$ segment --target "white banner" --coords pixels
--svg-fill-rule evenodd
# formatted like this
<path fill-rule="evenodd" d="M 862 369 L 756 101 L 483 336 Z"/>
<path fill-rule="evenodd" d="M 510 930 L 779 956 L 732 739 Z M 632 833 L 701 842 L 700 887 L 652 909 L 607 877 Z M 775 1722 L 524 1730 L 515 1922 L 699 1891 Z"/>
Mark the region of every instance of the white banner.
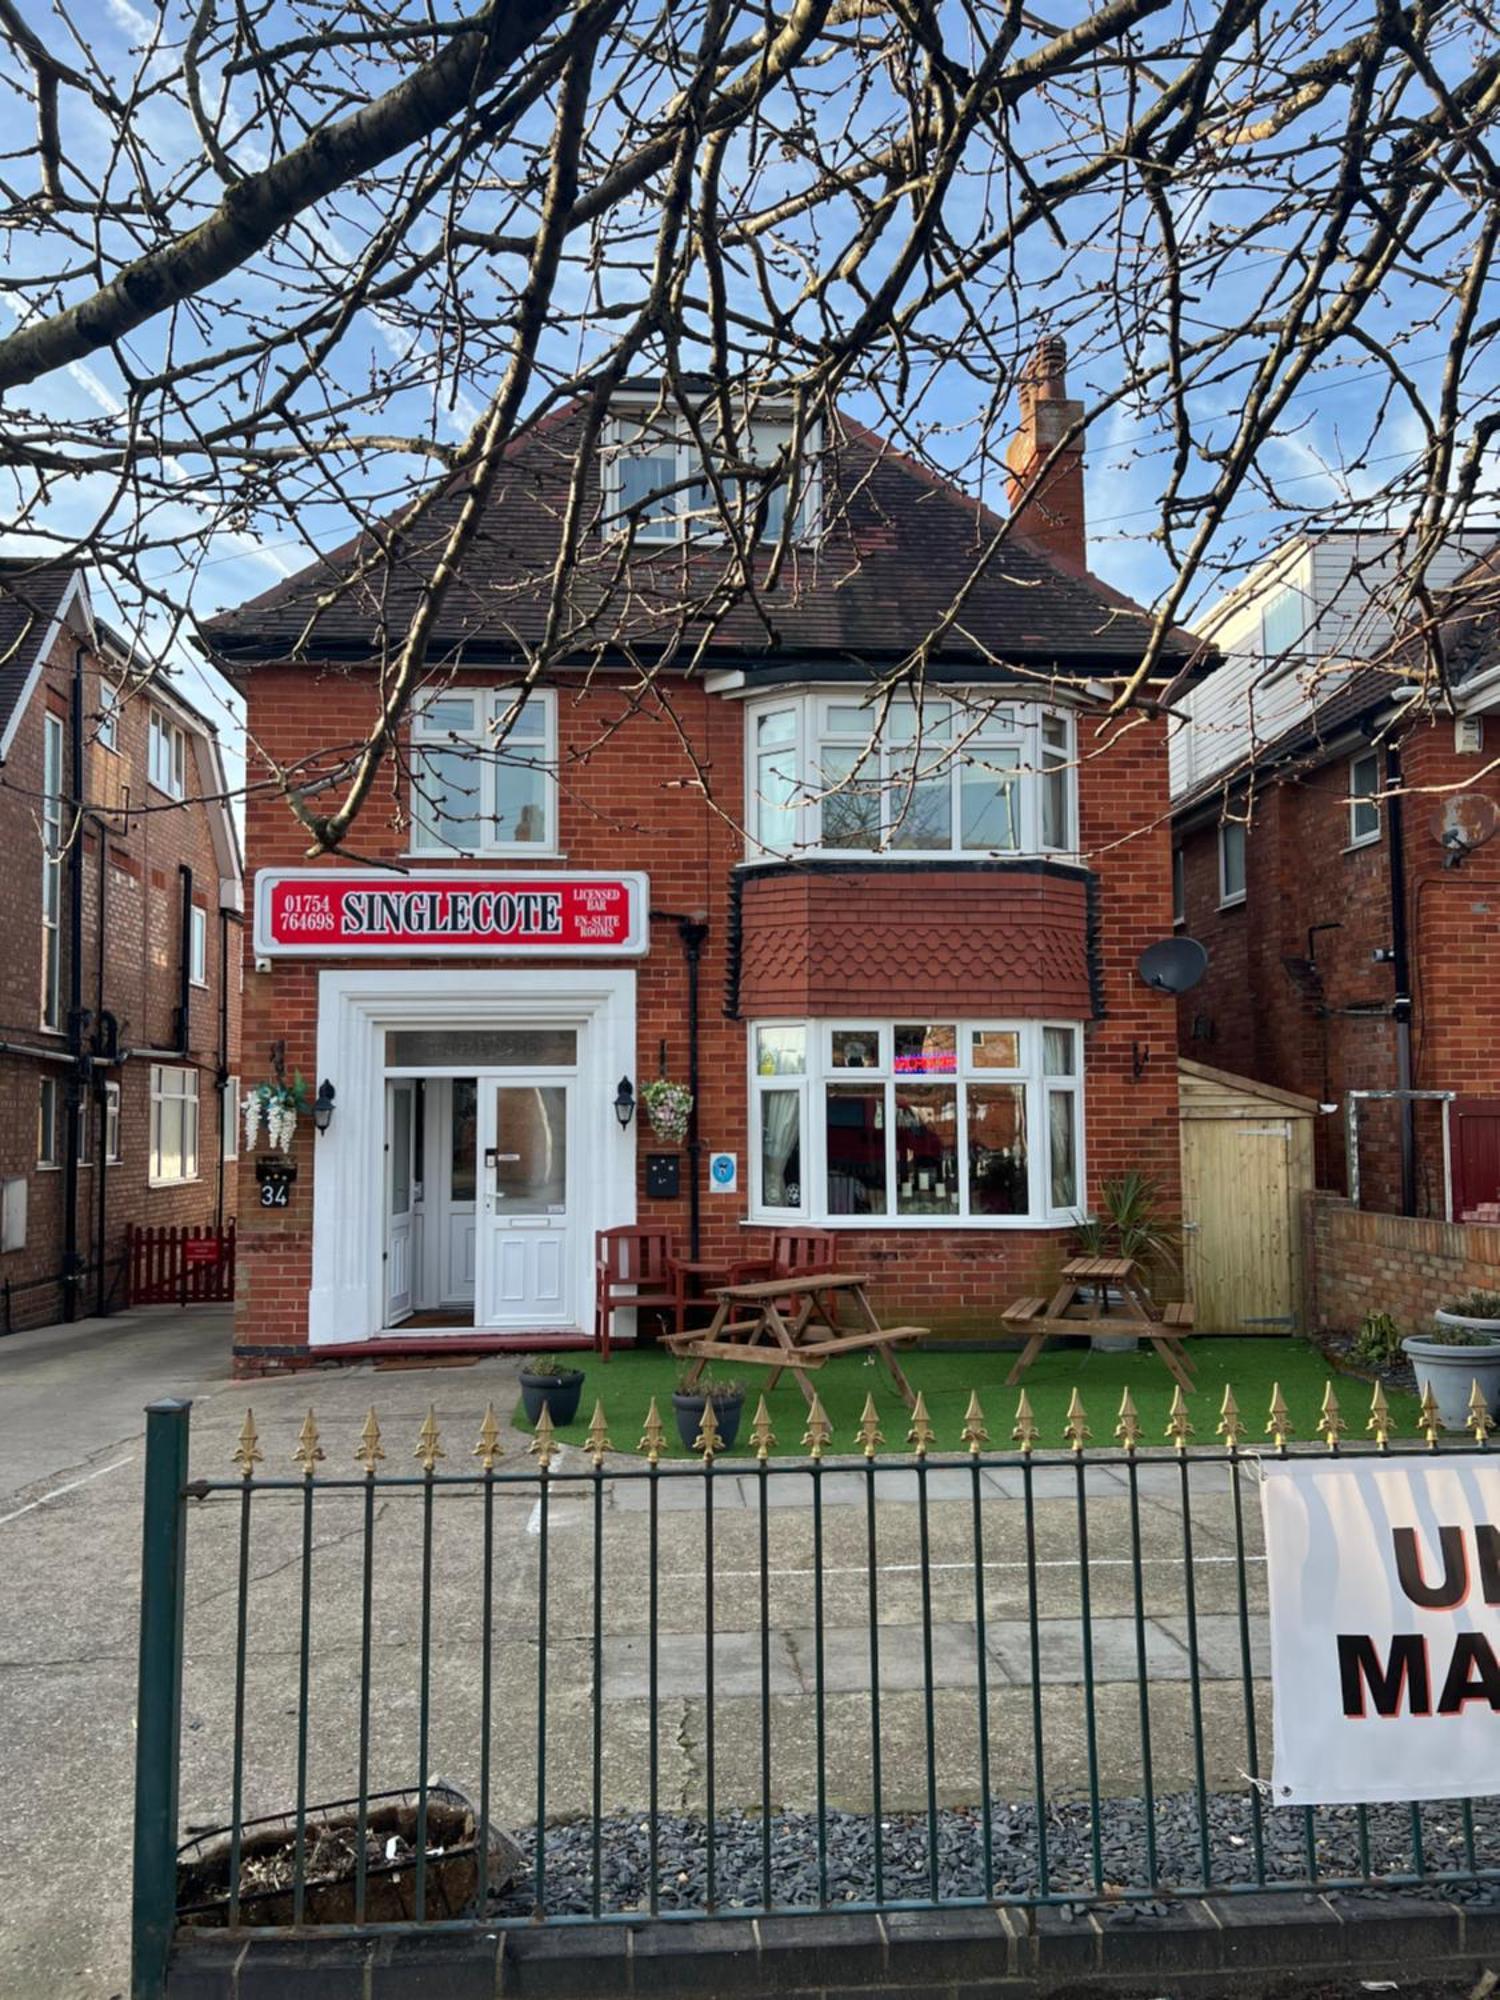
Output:
<path fill-rule="evenodd" d="M 1273 1796 L 1277 1804 L 1389 1802 L 1500 1795 L 1500 1457 L 1264 1460 L 1262 1496 L 1270 1599 L 1274 1747 Z"/>

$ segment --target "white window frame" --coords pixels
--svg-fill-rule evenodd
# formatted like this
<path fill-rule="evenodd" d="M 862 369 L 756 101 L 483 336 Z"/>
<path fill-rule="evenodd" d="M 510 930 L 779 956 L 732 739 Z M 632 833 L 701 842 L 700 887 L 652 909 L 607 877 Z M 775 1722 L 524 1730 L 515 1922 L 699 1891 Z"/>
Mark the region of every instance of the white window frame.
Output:
<path fill-rule="evenodd" d="M 240 1128 L 241 1106 L 240 1077 L 231 1074 L 221 1095 L 222 1141 L 221 1159 L 226 1163 L 237 1160 Z"/>
<path fill-rule="evenodd" d="M 705 476 L 699 445 L 680 413 L 651 404 L 621 409 L 610 417 L 605 427 L 601 459 L 601 535 L 607 540 L 623 536 L 629 525 L 622 517 L 622 462 L 633 457 L 661 459 L 665 471 L 659 485 L 671 489 L 661 512 L 635 516 L 634 541 L 649 547 L 691 541 L 724 541 L 725 525 Z M 821 506 L 821 423 L 808 425 L 802 479 L 790 541 L 794 545 L 811 541 Z M 777 432 L 776 448 L 764 458 L 752 457 L 748 463 L 770 465 L 792 434 L 792 413 L 768 406 L 740 425 L 739 443 L 748 438 L 753 455 L 757 436 Z M 793 495 L 790 475 L 772 493 L 759 546 L 769 549 L 780 539 L 780 528 L 774 519 L 776 494 L 784 507 Z M 731 491 L 741 483 L 729 471 L 721 471 L 721 480 Z M 745 481 L 750 503 L 758 502 L 761 491 Z M 705 433 L 712 434 L 713 417 L 706 411 L 701 420 Z M 747 504 L 747 527 L 752 511 Z"/>
<path fill-rule="evenodd" d="M 186 732 L 160 709 L 154 706 L 150 709 L 148 739 L 148 782 L 151 788 L 172 799 L 182 800 L 186 793 Z"/>
<path fill-rule="evenodd" d="M 1219 878 L 1219 908 L 1238 907 L 1246 902 L 1248 874 L 1248 830 L 1242 820 L 1222 820 L 1219 825 L 1217 835 L 1217 847 Z M 1227 857 L 1229 840 L 1234 835 L 1238 836 L 1240 851 L 1240 866 L 1241 882 L 1237 890 L 1231 890 L 1228 885 Z"/>
<path fill-rule="evenodd" d="M 1173 921 L 1174 927 L 1185 926 L 1187 917 L 1186 902 L 1185 849 L 1179 845 L 1172 849 L 1172 877 Z"/>
<path fill-rule="evenodd" d="M 899 718 L 893 709 L 863 765 L 856 761 L 857 783 L 877 786 L 881 818 L 880 844 L 822 846 L 823 799 L 832 792 L 824 752 L 852 752 L 856 760 L 878 726 L 879 711 L 863 702 L 861 689 L 820 687 L 758 698 L 746 704 L 744 737 L 747 856 L 751 861 L 820 856 L 841 860 L 1036 859 L 1076 860 L 1079 850 L 1076 718 L 1072 711 L 983 689 L 947 688 L 927 696 L 914 750 L 902 738 L 902 722 L 916 719 L 910 707 Z M 1000 770 L 1000 759 L 1013 760 L 1015 846 L 963 846 L 963 779 L 966 771 Z M 944 846 L 900 845 L 913 774 L 916 781 L 946 777 L 950 788 L 948 843 Z M 793 837 L 780 845 L 769 838 L 760 813 L 768 802 L 763 761 L 778 760 L 793 793 L 787 811 Z M 1062 844 L 1046 841 L 1045 786 L 1057 775 L 1064 786 Z M 761 751 L 760 724 L 767 719 L 790 716 L 791 743 Z M 858 733 L 843 717 L 846 710 L 864 717 Z"/>
<path fill-rule="evenodd" d="M 201 1178 L 200 1115 L 199 1079 L 197 1069 L 153 1063 L 150 1073 L 149 1163 L 148 1184 L 153 1187 L 192 1184 Z M 167 1105 L 183 1105 L 180 1154 L 181 1172 L 165 1172 L 166 1150 L 164 1127 Z"/>
<path fill-rule="evenodd" d="M 65 728 L 62 719 L 49 711 L 44 713 L 42 825 L 42 876 L 40 1025 L 45 1029 L 59 1032 L 62 1028 L 61 945 L 61 904 L 64 797 Z"/>
<path fill-rule="evenodd" d="M 208 912 L 204 906 L 194 903 L 190 907 L 190 984 L 202 988 L 208 986 Z"/>
<path fill-rule="evenodd" d="M 1261 606 L 1260 631 L 1263 660 L 1272 679 L 1294 672 L 1304 663 L 1306 636 L 1310 628 L 1309 601 L 1305 592 L 1295 584 L 1288 582 L 1277 587 Z M 1273 638 L 1271 627 L 1278 615 L 1284 611 L 1289 612 L 1288 625 L 1295 619 L 1298 628 L 1296 638 L 1279 645 Z"/>
<path fill-rule="evenodd" d="M 112 754 L 119 755 L 118 730 L 122 690 L 102 675 L 98 679 L 99 707 L 95 740 L 99 746 Z"/>
<path fill-rule="evenodd" d="M 121 1109 L 122 1105 L 122 1087 L 118 1080 L 109 1080 L 104 1085 L 104 1161 L 106 1166 L 123 1164 Z"/>
<path fill-rule="evenodd" d="M 1380 754 L 1372 749 L 1354 754 L 1348 764 L 1348 848 L 1353 849 L 1379 843 L 1383 831 L 1383 817 L 1378 798 L 1380 786 Z M 1361 791 L 1358 774 L 1363 766 L 1369 766 L 1371 775 L 1368 791 Z M 1361 829 L 1360 820 L 1362 812 L 1371 814 L 1374 824 Z"/>
<path fill-rule="evenodd" d="M 40 1171 L 59 1171 L 63 1164 L 61 1124 L 62 1120 L 62 1102 L 59 1078 L 53 1076 L 42 1076 L 39 1080 L 38 1111 L 37 1164 Z"/>
<path fill-rule="evenodd" d="M 898 1230 L 1031 1230 L 1076 1226 L 1086 1211 L 1087 1175 L 1084 1122 L 1084 1035 L 1081 1021 L 999 1020 L 934 1016 L 930 1024 L 957 1028 L 957 1063 L 954 1072 L 898 1077 L 893 1066 L 894 1027 L 917 1022 L 917 1009 L 902 1015 L 841 1020 L 777 1017 L 755 1020 L 748 1025 L 750 1200 L 749 1222 L 763 1226 L 810 1224 L 831 1229 Z M 959 1210 L 951 1214 L 915 1215 L 898 1213 L 897 1125 L 893 1114 L 895 1088 L 900 1082 L 956 1085 Z M 885 1090 L 886 1214 L 836 1214 L 829 1211 L 827 1197 L 826 1086 L 865 1078 Z M 985 1083 L 1024 1086 L 1030 1206 L 1025 1214 L 967 1214 L 969 1170 L 967 1088 Z M 801 1181 L 797 1206 L 768 1206 L 764 1195 L 761 1098 L 777 1090 L 796 1091 L 799 1100 Z M 1052 1205 L 1050 1095 L 1071 1097 L 1076 1200 L 1062 1208 Z M 759 1035 L 762 1030 L 804 1031 L 804 1070 L 759 1072 Z M 869 1030 L 878 1033 L 878 1064 L 866 1069 L 834 1069 L 831 1059 L 833 1034 Z M 972 1063 L 972 1035 L 976 1032 L 1014 1034 L 1019 1040 L 1019 1064 L 1014 1070 L 983 1068 Z M 1045 1030 L 1067 1031 L 1072 1037 L 1072 1071 L 1066 1075 L 1044 1075 Z"/>
<path fill-rule="evenodd" d="M 537 689 L 528 694 L 523 712 L 499 753 L 492 751 L 496 730 L 516 700 L 514 687 L 456 685 L 427 694 L 414 708 L 411 737 L 410 856 L 425 858 L 511 857 L 558 858 L 557 706 L 555 690 Z M 474 846 L 460 846 L 438 837 L 428 825 L 431 807 L 422 790 L 421 759 L 424 748 L 469 748 L 476 793 L 475 815 L 480 823 L 480 839 Z M 541 839 L 533 841 L 501 841 L 485 835 L 499 820 L 499 777 L 511 761 L 540 771 L 543 821 Z M 440 703 L 471 700 L 474 727 L 458 730 L 434 719 Z"/>

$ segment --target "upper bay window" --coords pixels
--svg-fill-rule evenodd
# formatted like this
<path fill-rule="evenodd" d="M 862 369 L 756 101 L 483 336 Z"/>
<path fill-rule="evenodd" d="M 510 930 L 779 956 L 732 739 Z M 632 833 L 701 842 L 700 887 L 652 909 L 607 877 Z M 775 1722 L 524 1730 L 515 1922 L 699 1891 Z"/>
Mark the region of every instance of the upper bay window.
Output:
<path fill-rule="evenodd" d="M 809 446 L 806 473 L 799 478 L 793 459 L 794 427 L 789 417 L 753 417 L 742 421 L 734 437 L 721 440 L 707 417 L 699 427 L 708 450 L 675 412 L 644 409 L 615 418 L 607 435 L 601 471 L 603 533 L 607 536 L 633 535 L 637 542 L 648 544 L 723 540 L 727 521 L 745 538 L 771 544 L 782 538 L 790 495 L 796 507 L 791 539 L 804 540 L 815 513 L 816 470 Z"/>
<path fill-rule="evenodd" d="M 888 1222 L 933 1226 L 1009 1226 L 1052 1224 L 1077 1218 L 1081 1183 L 1081 1032 L 1076 1024 L 894 1021 L 764 1023 L 751 1027 L 753 1216 L 763 1221 Z"/>
<path fill-rule="evenodd" d="M 1077 850 L 1074 730 L 1072 715 L 1033 704 L 968 695 L 892 703 L 882 717 L 877 706 L 825 691 L 754 704 L 748 712 L 747 822 L 752 851 L 775 856 L 802 852 L 994 855 L 1069 854 Z"/>
<path fill-rule="evenodd" d="M 556 699 L 550 691 L 532 692 L 515 715 L 516 691 L 501 689 L 450 689 L 426 697 L 414 713 L 411 750 L 411 813 L 415 851 L 454 856 L 549 853 L 556 850 Z"/>

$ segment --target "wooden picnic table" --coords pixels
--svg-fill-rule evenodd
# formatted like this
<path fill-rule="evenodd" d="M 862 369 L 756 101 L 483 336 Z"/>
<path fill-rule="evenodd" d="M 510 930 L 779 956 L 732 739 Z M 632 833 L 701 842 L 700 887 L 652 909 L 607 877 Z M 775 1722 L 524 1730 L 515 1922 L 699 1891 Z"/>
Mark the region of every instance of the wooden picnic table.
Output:
<path fill-rule="evenodd" d="M 1171 1304 L 1159 1312 L 1133 1259 L 1079 1256 L 1068 1260 L 1061 1269 L 1061 1282 L 1050 1301 L 1040 1297 L 1017 1300 L 1002 1315 L 1003 1324 L 1029 1337 L 1007 1379 L 1007 1387 L 1016 1385 L 1050 1338 L 1088 1335 L 1146 1338 L 1168 1371 L 1186 1392 L 1193 1390 L 1192 1365 L 1182 1342 L 1193 1326 L 1192 1306 Z M 1116 1304 L 1101 1295 L 1112 1289 L 1120 1295 Z"/>
<path fill-rule="evenodd" d="M 821 1270 L 716 1289 L 717 1308 L 710 1326 L 668 1338 L 668 1349 L 693 1363 L 682 1386 L 693 1389 L 710 1360 L 769 1366 L 773 1371 L 768 1387 L 773 1390 L 783 1371 L 792 1371 L 810 1407 L 816 1395 L 808 1375 L 839 1355 L 862 1350 L 877 1353 L 909 1409 L 916 1398 L 895 1357 L 894 1346 L 914 1341 L 928 1330 L 917 1326 L 882 1327 L 868 1299 L 866 1274 Z M 846 1300 L 857 1317 L 852 1325 L 841 1322 L 839 1307 Z"/>

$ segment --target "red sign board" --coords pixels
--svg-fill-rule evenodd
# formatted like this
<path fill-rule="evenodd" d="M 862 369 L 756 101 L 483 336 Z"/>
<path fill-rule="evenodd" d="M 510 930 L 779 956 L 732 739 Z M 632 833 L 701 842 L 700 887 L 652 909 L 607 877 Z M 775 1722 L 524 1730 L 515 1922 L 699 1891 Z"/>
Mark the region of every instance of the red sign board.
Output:
<path fill-rule="evenodd" d="M 186 1238 L 181 1246 L 184 1265 L 216 1265 L 220 1260 L 220 1245 L 216 1237 Z"/>
<path fill-rule="evenodd" d="M 429 872 L 408 874 L 374 870 L 261 870 L 256 880 L 255 955 L 421 956 L 641 954 L 647 947 L 649 897 L 646 876 L 639 874 Z"/>

